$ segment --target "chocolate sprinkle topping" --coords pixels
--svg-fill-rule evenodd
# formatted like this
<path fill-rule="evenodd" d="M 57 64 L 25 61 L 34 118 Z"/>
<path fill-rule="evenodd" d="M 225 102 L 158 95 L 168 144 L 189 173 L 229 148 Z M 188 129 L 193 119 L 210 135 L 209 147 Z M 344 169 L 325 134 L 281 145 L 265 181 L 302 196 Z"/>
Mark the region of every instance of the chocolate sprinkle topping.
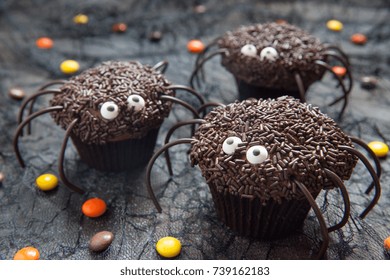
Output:
<path fill-rule="evenodd" d="M 327 178 L 324 167 L 334 172 L 343 180 L 348 180 L 357 162 L 357 157 L 339 149 L 339 145 L 353 146 L 350 139 L 331 118 L 321 113 L 319 109 L 291 97 L 284 96 L 277 99 L 257 100 L 251 99 L 216 108 L 204 117 L 206 123 L 199 126 L 194 137 L 197 141 L 192 146 L 190 156 L 192 165 L 199 165 L 203 175 L 209 184 L 216 187 L 218 192 L 226 192 L 243 197 L 259 198 L 263 204 L 270 199 L 280 202 L 284 199 L 302 198 L 303 196 L 292 180 L 294 178 L 306 185 L 311 192 L 318 193 L 321 189 L 334 188 L 333 183 Z M 268 153 L 268 158 L 260 164 L 250 164 L 246 157 L 246 150 L 255 145 L 260 145 L 265 147 Z M 225 139 L 232 136 L 239 137 L 243 143 L 239 144 L 233 155 L 226 155 L 222 149 L 222 145 Z"/>
<path fill-rule="evenodd" d="M 324 54 L 325 48 L 318 39 L 310 35 L 304 31 L 292 25 L 288 24 L 267 23 L 249 26 L 245 26 L 233 31 L 228 32 L 217 41 L 220 48 L 224 48 L 228 50 L 228 55 L 222 55 L 222 65 L 237 78 L 251 85 L 270 88 L 291 90 L 297 88 L 293 73 L 298 72 L 301 76 L 306 88 L 315 81 L 320 80 L 324 73 L 324 69 L 314 63 L 315 60 L 327 61 Z M 275 61 L 261 60 L 260 56 L 261 50 L 267 47 L 273 47 L 278 53 L 278 57 Z M 246 56 L 241 53 L 241 48 L 247 44 L 251 44 L 255 46 L 258 54 L 254 57 Z"/>
<path fill-rule="evenodd" d="M 79 121 L 71 132 L 87 144 L 103 144 L 109 141 L 140 138 L 146 135 L 149 130 L 159 127 L 163 121 L 168 115 L 171 107 L 171 102 L 160 100 L 159 94 L 175 95 L 173 91 L 166 88 L 171 84 L 162 75 L 151 67 L 133 61 L 125 62 L 118 62 L 110 61 L 85 71 L 79 75 L 73 77 L 60 88 L 61 93 L 55 95 L 51 101 L 52 106 L 60 105 L 64 107 L 63 111 L 55 112 L 51 114 L 57 124 L 66 129 L 73 119 L 78 119 Z M 99 112 L 102 104 L 109 101 L 114 102 L 119 108 L 119 113 L 117 117 L 111 120 L 104 119 Z M 127 98 L 134 93 L 145 99 L 145 107 L 139 111 L 135 111 L 134 108 L 128 106 Z"/>

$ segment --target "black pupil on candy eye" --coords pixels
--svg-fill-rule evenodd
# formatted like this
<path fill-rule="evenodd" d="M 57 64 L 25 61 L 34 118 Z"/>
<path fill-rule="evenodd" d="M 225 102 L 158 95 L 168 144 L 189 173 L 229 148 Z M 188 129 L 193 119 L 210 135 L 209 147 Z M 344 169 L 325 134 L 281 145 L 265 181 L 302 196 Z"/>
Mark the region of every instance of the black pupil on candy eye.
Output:
<path fill-rule="evenodd" d="M 139 98 L 135 96 L 131 98 L 133 99 L 132 100 L 137 103 L 139 102 Z"/>
<path fill-rule="evenodd" d="M 115 107 L 112 105 L 111 105 L 107 107 L 107 111 L 111 112 L 115 111 Z"/>
<path fill-rule="evenodd" d="M 260 153 L 261 153 L 259 149 L 254 149 L 253 151 L 253 155 L 256 156 L 260 155 Z"/>
<path fill-rule="evenodd" d="M 228 139 L 227 142 L 228 145 L 232 145 L 234 142 L 234 140 L 230 139 Z"/>

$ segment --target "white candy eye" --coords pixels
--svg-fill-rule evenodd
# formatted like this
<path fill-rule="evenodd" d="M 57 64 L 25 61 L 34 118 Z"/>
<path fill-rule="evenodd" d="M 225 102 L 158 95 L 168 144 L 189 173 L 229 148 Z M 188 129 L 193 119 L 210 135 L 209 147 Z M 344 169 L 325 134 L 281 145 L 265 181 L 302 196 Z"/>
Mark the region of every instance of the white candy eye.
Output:
<path fill-rule="evenodd" d="M 246 56 L 255 57 L 257 54 L 257 50 L 255 46 L 251 44 L 248 44 L 244 46 L 241 49 L 241 53 Z"/>
<path fill-rule="evenodd" d="M 254 164 L 259 164 L 263 162 L 267 159 L 268 155 L 268 153 L 265 147 L 263 146 L 253 146 L 249 148 L 246 153 L 246 157 L 249 163 Z"/>
<path fill-rule="evenodd" d="M 145 101 L 141 96 L 134 94 L 135 95 L 130 95 L 127 100 L 128 104 L 129 109 L 130 108 L 134 107 L 135 112 L 136 111 L 139 111 L 143 109 L 145 105 Z"/>
<path fill-rule="evenodd" d="M 241 139 L 237 137 L 233 136 L 231 137 L 226 138 L 224 142 L 223 143 L 222 150 L 223 150 L 225 154 L 229 155 L 234 154 L 235 151 L 238 145 L 238 144 L 242 143 Z"/>
<path fill-rule="evenodd" d="M 272 47 L 267 47 L 263 49 L 260 54 L 260 59 L 262 60 L 266 59 L 270 61 L 275 61 L 278 56 L 278 52 Z"/>
<path fill-rule="evenodd" d="M 112 101 L 108 101 L 103 104 L 100 109 L 100 114 L 101 112 L 102 117 L 108 120 L 111 120 L 117 117 L 119 113 L 119 109 L 117 105 L 113 102 Z"/>

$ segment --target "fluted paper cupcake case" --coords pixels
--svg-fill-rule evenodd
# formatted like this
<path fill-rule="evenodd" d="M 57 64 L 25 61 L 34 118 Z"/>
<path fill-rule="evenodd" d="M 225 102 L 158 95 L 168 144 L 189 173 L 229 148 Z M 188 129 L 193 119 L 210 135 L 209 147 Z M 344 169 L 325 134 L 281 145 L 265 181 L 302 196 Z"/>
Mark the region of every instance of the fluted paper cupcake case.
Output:
<path fill-rule="evenodd" d="M 288 200 L 284 199 L 279 203 L 270 199 L 264 206 L 258 198 L 253 199 L 231 194 L 227 191 L 223 192 L 219 192 L 213 184 L 209 183 L 210 189 L 218 217 L 223 223 L 233 231 L 242 236 L 246 236 L 261 240 L 268 240 L 277 239 L 289 236 L 301 228 L 311 208 L 310 204 L 305 198 Z M 313 198 L 317 197 L 318 193 L 312 193 Z"/>
<path fill-rule="evenodd" d="M 109 141 L 105 144 L 87 144 L 83 142 L 75 135 L 71 135 L 71 138 L 75 146 L 79 153 L 81 160 L 91 167 L 101 171 L 114 172 L 119 172 L 145 166 L 152 156 L 153 154 L 159 130 L 159 128 L 150 130 L 143 138 L 131 138 L 119 141 Z"/>

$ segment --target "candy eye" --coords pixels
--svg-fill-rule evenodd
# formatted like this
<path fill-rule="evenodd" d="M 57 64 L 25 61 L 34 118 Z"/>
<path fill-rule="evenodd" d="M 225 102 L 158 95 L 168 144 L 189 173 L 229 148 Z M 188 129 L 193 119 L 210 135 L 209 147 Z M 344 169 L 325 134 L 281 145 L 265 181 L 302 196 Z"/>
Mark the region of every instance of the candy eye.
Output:
<path fill-rule="evenodd" d="M 257 54 L 257 50 L 255 46 L 251 44 L 248 44 L 244 46 L 241 49 L 241 53 L 246 56 L 255 57 Z"/>
<path fill-rule="evenodd" d="M 253 146 L 249 148 L 246 153 L 246 157 L 249 163 L 254 164 L 259 164 L 263 162 L 267 159 L 268 155 L 268 153 L 265 147 L 263 146 Z"/>
<path fill-rule="evenodd" d="M 260 59 L 262 60 L 266 59 L 270 61 L 275 61 L 278 57 L 278 53 L 275 48 L 269 47 L 267 47 L 263 49 L 260 54 Z"/>
<path fill-rule="evenodd" d="M 100 111 L 102 117 L 108 120 L 111 120 L 117 117 L 119 113 L 119 109 L 117 105 L 114 102 L 110 101 L 108 102 L 106 102 L 101 106 Z"/>
<path fill-rule="evenodd" d="M 235 151 L 238 145 L 238 144 L 242 143 L 241 139 L 237 137 L 233 136 L 231 137 L 226 138 L 224 142 L 223 143 L 222 150 L 223 150 L 225 154 L 229 155 L 234 154 Z"/>
<path fill-rule="evenodd" d="M 129 109 L 130 108 L 134 108 L 135 111 L 139 111 L 143 109 L 145 105 L 145 101 L 141 96 L 134 94 L 132 95 L 130 95 L 127 100 Z"/>

